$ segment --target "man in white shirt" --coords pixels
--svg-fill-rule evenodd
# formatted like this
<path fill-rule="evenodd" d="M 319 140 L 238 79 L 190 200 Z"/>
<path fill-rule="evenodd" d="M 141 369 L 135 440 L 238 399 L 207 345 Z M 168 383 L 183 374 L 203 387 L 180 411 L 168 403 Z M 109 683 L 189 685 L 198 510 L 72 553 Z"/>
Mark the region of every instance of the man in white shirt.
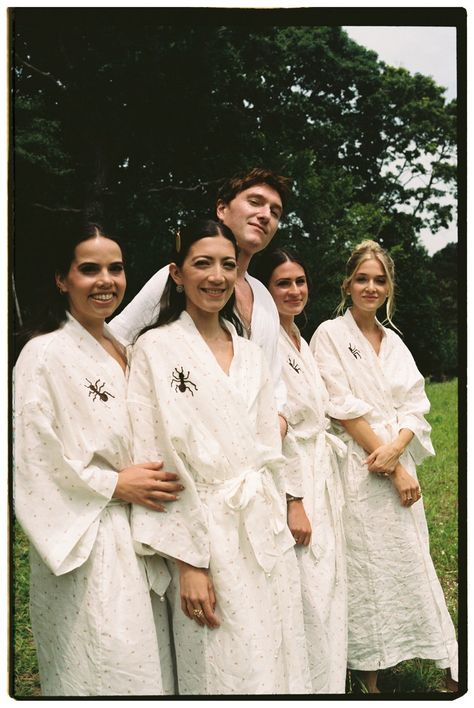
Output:
<path fill-rule="evenodd" d="M 233 231 L 240 249 L 238 260 L 238 274 L 235 291 L 237 313 L 242 322 L 246 335 L 260 346 L 264 352 L 274 380 L 278 409 L 283 414 L 286 401 L 286 392 L 281 377 L 281 363 L 278 351 L 279 325 L 278 313 L 272 298 L 263 284 L 248 274 L 247 270 L 252 257 L 266 247 L 276 233 L 291 187 L 291 180 L 263 168 L 254 168 L 249 173 L 235 175 L 224 183 L 219 190 L 216 207 L 217 217 Z M 169 269 L 166 265 L 152 277 L 123 311 L 109 323 L 113 333 L 129 342 L 133 341 L 142 328 L 152 323 L 158 315 L 161 296 L 169 274 Z M 286 422 L 284 415 L 280 415 L 280 429 L 283 437 L 286 432 Z"/>

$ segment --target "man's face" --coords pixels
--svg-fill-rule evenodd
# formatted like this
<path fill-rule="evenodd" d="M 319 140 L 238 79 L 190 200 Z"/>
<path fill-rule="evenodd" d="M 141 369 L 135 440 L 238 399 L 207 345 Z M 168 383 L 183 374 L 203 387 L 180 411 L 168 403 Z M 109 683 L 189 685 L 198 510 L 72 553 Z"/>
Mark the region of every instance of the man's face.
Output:
<path fill-rule="evenodd" d="M 220 200 L 217 205 L 217 217 L 233 231 L 241 251 L 250 256 L 264 249 L 269 243 L 275 234 L 282 214 L 282 202 L 278 192 L 266 184 L 257 184 L 240 192 L 227 204 Z"/>

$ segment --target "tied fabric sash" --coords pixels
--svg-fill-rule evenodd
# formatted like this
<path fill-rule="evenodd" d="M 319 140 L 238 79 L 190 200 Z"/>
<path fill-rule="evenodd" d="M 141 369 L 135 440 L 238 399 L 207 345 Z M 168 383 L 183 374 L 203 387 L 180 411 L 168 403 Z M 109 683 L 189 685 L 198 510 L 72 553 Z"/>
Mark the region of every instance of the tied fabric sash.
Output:
<path fill-rule="evenodd" d="M 294 543 L 286 524 L 286 510 L 283 497 L 278 493 L 273 477 L 266 467 L 258 469 L 246 469 L 238 477 L 220 482 L 208 484 L 198 483 L 196 488 L 219 491 L 223 494 L 223 501 L 232 511 L 241 512 L 244 526 L 257 562 L 266 573 L 271 573 L 277 561 Z"/>

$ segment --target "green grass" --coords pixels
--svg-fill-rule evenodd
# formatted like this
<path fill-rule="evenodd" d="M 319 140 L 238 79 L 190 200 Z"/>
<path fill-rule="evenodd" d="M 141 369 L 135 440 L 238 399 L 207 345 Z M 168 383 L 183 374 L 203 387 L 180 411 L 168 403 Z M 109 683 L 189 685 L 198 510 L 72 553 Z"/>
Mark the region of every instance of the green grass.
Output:
<path fill-rule="evenodd" d="M 447 604 L 454 622 L 457 627 L 457 501 L 458 497 L 457 482 L 457 380 L 430 384 L 426 388 L 432 405 L 429 421 L 433 428 L 433 442 L 437 457 L 427 459 L 418 469 L 430 534 L 431 554 L 446 596 Z M 39 679 L 35 651 L 28 614 L 28 543 L 21 529 L 15 526 L 15 539 L 13 551 L 14 633 L 14 689 L 16 697 L 32 697 L 40 695 Z M 405 662 L 396 667 L 380 672 L 379 687 L 384 693 L 432 693 L 443 685 L 444 672 L 436 668 L 433 662 L 417 659 Z M 353 678 L 349 678 L 348 690 L 354 694 L 360 691 Z"/>

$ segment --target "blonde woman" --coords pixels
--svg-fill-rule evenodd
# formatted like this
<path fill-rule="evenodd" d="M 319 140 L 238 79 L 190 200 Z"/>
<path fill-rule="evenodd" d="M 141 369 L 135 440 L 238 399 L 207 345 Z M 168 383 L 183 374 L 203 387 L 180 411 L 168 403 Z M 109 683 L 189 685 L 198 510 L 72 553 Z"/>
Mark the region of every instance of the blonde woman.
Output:
<path fill-rule="evenodd" d="M 347 547 L 349 622 L 348 666 L 356 671 L 370 693 L 378 693 L 377 671 L 415 657 L 436 660 L 438 666 L 447 669 L 447 687 L 457 691 L 457 644 L 454 629 L 429 552 L 429 540 L 420 487 L 416 474 L 416 465 L 434 452 L 430 438 L 431 429 L 424 416 L 429 412 L 429 403 L 424 390 L 424 380 L 407 348 L 398 334 L 380 324 L 376 315 L 385 302 L 390 325 L 394 309 L 394 265 L 390 256 L 375 241 L 365 240 L 354 249 L 347 263 L 339 311 L 343 311 L 350 296 L 351 306 L 343 315 L 320 325 L 310 343 L 329 394 L 329 411 L 337 431 L 348 447 L 348 457 L 341 470 L 345 496 L 344 519 Z"/>

